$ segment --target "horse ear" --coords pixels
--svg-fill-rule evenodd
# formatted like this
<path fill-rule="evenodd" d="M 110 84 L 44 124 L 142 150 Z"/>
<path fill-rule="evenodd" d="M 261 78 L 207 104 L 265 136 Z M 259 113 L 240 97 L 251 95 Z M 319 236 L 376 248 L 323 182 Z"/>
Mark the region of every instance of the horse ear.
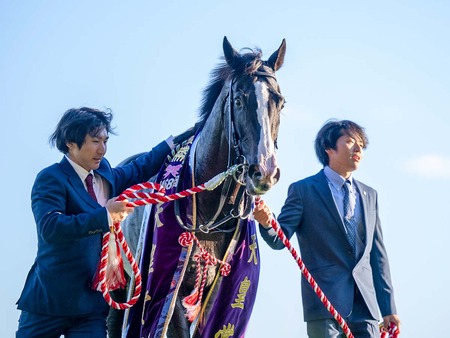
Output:
<path fill-rule="evenodd" d="M 281 44 L 277 51 L 274 52 L 267 61 L 270 67 L 275 71 L 276 71 L 281 68 L 282 64 L 283 65 L 285 53 L 286 51 L 286 44 L 285 39 L 283 39 Z"/>
<path fill-rule="evenodd" d="M 224 36 L 223 43 L 223 48 L 225 59 L 227 63 L 227 64 L 231 65 L 233 64 L 235 59 L 239 56 L 239 54 L 232 46 L 228 40 L 226 36 Z"/>

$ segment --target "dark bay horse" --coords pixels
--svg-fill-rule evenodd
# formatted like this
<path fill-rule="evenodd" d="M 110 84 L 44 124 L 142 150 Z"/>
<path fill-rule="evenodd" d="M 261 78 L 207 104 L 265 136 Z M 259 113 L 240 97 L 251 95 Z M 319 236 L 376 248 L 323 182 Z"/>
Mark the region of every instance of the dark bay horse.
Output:
<path fill-rule="evenodd" d="M 264 194 L 278 181 L 280 174 L 275 153 L 281 111 L 285 103 L 274 73 L 283 65 L 286 46 L 285 39 L 267 61 L 261 59 L 262 54 L 260 50 L 245 49 L 240 53 L 236 51 L 225 37 L 223 41 L 224 62 L 213 70 L 210 82 L 204 91 L 199 121 L 195 127 L 196 134 L 178 146 L 179 152 L 170 158 L 157 179 L 169 192 L 180 191 L 208 181 L 217 175 L 228 170 L 230 174 L 218 188 L 177 201 L 153 206 L 143 243 L 141 266 L 143 289 L 140 300 L 128 313 L 124 333 L 128 337 L 178 337 L 183 338 L 240 337 L 244 335 L 253 306 L 259 277 L 259 252 L 254 221 L 249 220 L 254 196 Z M 191 241 L 181 246 L 183 235 Z M 230 267 L 225 273 L 224 266 Z"/>

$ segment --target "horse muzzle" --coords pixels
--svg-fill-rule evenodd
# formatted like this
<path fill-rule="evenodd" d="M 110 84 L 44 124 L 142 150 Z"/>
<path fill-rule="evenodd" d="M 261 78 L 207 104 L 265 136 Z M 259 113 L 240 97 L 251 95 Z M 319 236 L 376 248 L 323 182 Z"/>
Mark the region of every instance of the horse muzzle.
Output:
<path fill-rule="evenodd" d="M 277 166 L 273 167 L 271 171 L 263 170 L 259 165 L 253 164 L 248 167 L 248 174 L 246 182 L 247 184 L 247 191 L 252 195 L 262 195 L 271 189 L 273 185 L 277 183 L 280 177 L 280 170 Z"/>

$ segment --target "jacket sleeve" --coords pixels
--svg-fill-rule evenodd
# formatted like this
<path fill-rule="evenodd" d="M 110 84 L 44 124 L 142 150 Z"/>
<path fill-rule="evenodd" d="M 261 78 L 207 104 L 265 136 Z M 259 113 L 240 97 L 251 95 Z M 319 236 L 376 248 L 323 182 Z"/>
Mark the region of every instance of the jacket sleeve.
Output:
<path fill-rule="evenodd" d="M 68 242 L 103 232 L 109 231 L 107 216 L 107 212 L 105 208 L 93 208 L 88 212 L 80 205 L 84 202 L 71 190 L 66 178 L 61 177 L 54 173 L 54 170 L 47 168 L 38 174 L 32 189 L 31 197 L 33 214 L 36 222 L 38 235 L 45 241 L 51 243 Z"/>
<path fill-rule="evenodd" d="M 279 215 L 277 221 L 287 239 L 291 239 L 298 228 L 301 222 L 303 211 L 303 205 L 302 198 L 298 183 L 292 183 L 288 190 L 288 195 Z M 276 233 L 272 228 L 268 229 L 260 225 L 260 232 L 262 237 L 271 248 L 279 250 L 284 248 L 284 245 L 279 238 Z"/>
<path fill-rule="evenodd" d="M 127 164 L 117 167 L 113 169 L 114 180 L 116 189 L 114 193 L 119 194 L 132 185 L 148 181 L 152 176 L 156 175 L 159 171 L 171 149 L 165 140 L 156 146 L 149 152 L 143 154 Z"/>
<path fill-rule="evenodd" d="M 394 292 L 391 279 L 390 269 L 388 257 L 384 243 L 381 225 L 378 213 L 378 200 L 376 197 L 376 223 L 374 233 L 373 244 L 370 258 L 372 269 L 378 305 L 381 313 L 383 317 L 388 315 L 397 313 L 394 298 Z"/>

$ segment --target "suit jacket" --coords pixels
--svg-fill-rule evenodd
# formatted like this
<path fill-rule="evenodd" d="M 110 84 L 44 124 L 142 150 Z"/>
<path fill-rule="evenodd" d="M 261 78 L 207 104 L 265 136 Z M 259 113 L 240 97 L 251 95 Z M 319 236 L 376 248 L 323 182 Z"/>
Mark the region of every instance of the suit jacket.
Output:
<path fill-rule="evenodd" d="M 302 259 L 313 277 L 337 311 L 345 318 L 351 313 L 354 298 L 355 282 L 374 319 L 379 320 L 380 311 L 383 316 L 396 313 L 393 291 L 387 254 L 384 245 L 378 210 L 377 192 L 368 186 L 353 179 L 356 188 L 360 195 L 363 215 L 363 228 L 360 237 L 362 243 L 359 255 L 355 258 L 347 238 L 343 224 L 324 173 L 322 169 L 318 174 L 291 184 L 288 191 L 288 195 L 277 221 L 289 239 L 296 233 L 298 241 Z M 302 295 L 304 314 L 304 320 L 308 321 L 333 317 L 323 305 L 306 279 L 302 277 Z M 262 238 L 274 249 L 282 249 L 284 246 L 273 230 L 269 231 L 260 226 Z"/>
<path fill-rule="evenodd" d="M 38 247 L 36 259 L 27 277 L 23 291 L 17 303 L 20 310 L 48 315 L 75 316 L 99 313 L 107 313 L 108 307 L 101 293 L 92 289 L 91 285 L 100 259 L 102 235 L 109 230 L 107 210 L 92 199 L 84 187 L 83 183 L 65 156 L 62 161 L 44 169 L 38 174 L 32 189 L 32 209 L 37 227 Z M 103 159 L 96 173 L 103 177 L 110 185 L 110 198 L 118 195 L 131 185 L 146 181 L 158 171 L 170 149 L 166 142 L 162 142 L 154 148 L 130 163 L 113 169 L 107 160 Z"/>

